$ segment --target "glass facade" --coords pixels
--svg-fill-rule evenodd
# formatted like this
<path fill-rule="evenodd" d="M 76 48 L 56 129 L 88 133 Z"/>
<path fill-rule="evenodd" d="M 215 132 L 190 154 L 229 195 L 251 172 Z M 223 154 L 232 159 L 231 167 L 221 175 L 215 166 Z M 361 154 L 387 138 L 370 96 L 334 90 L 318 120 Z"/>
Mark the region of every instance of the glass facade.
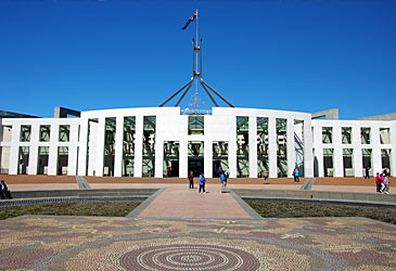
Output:
<path fill-rule="evenodd" d="M 163 176 L 166 177 L 178 177 L 179 175 L 179 163 L 180 157 L 179 153 L 180 145 L 178 141 L 165 141 L 164 144 L 164 150 L 163 171 Z"/>
<path fill-rule="evenodd" d="M 188 135 L 204 135 L 204 116 L 196 116 L 192 115 L 194 116 L 188 116 Z"/>
<path fill-rule="evenodd" d="M 342 144 L 352 144 L 352 128 L 350 127 L 342 127 Z"/>
<path fill-rule="evenodd" d="M 371 132 L 371 128 L 361 128 L 361 144 L 370 144 L 371 139 L 370 136 Z"/>
<path fill-rule="evenodd" d="M 297 168 L 299 172 L 299 177 L 304 177 L 304 125 L 304 121 L 302 120 L 294 120 L 294 140 L 295 160 L 295 165 Z"/>
<path fill-rule="evenodd" d="M 18 174 L 27 174 L 27 172 L 29 164 L 29 154 L 30 150 L 29 147 L 25 146 L 21 147 L 19 147 L 18 164 Z"/>
<path fill-rule="evenodd" d="M 21 125 L 20 134 L 20 141 L 23 142 L 30 142 L 31 134 L 31 125 Z"/>
<path fill-rule="evenodd" d="M 60 146 L 62 147 L 58 147 L 58 151 L 57 168 L 57 175 L 67 175 L 68 171 L 68 161 L 69 151 L 68 147 L 64 146 Z"/>
<path fill-rule="evenodd" d="M 237 139 L 236 137 L 237 143 L 237 177 L 249 177 L 249 118 L 247 117 L 242 117 L 238 116 L 236 120 L 237 124 L 237 134 L 236 132 Z"/>
<path fill-rule="evenodd" d="M 188 142 L 188 171 L 192 171 L 194 175 L 195 176 L 199 176 L 199 174 L 203 174 L 204 172 L 204 142 L 202 141 L 190 141 L 192 142 Z"/>
<path fill-rule="evenodd" d="M 351 148 L 345 148 L 347 149 L 343 149 L 343 163 L 344 177 L 350 177 L 354 176 L 353 159 L 353 149 Z"/>
<path fill-rule="evenodd" d="M 219 175 L 219 168 L 221 167 L 223 171 L 225 171 L 229 168 L 228 161 L 228 142 L 222 141 L 215 141 L 217 142 L 213 142 L 213 161 L 212 159 L 213 167 L 213 177 L 218 177 Z"/>
<path fill-rule="evenodd" d="M 322 143 L 326 144 L 330 144 L 334 141 L 332 139 L 333 137 L 333 128 L 331 127 L 322 127 Z"/>
<path fill-rule="evenodd" d="M 276 132 L 277 138 L 276 136 L 277 144 L 277 176 L 280 177 L 288 177 L 288 171 L 287 150 L 287 119 L 276 119 Z"/>
<path fill-rule="evenodd" d="M 70 125 L 60 125 L 59 128 L 59 142 L 69 142 L 70 140 Z"/>
<path fill-rule="evenodd" d="M 38 161 L 37 174 L 42 175 L 46 175 L 48 174 L 48 170 L 49 152 L 49 147 L 47 146 L 40 146 L 38 150 Z"/>
<path fill-rule="evenodd" d="M 269 147 L 268 124 L 268 118 L 262 117 L 257 117 L 257 164 L 258 162 L 257 169 L 257 177 L 260 177 L 269 176 Z"/>
<path fill-rule="evenodd" d="M 156 125 L 156 116 L 144 116 L 143 123 L 143 152 L 142 177 L 154 177 L 155 169 L 155 147 Z"/>
<path fill-rule="evenodd" d="M 105 123 L 104 152 L 103 175 L 106 176 L 114 176 L 115 151 L 115 147 L 116 125 L 116 120 L 115 116 L 110 118 L 105 118 Z"/>
<path fill-rule="evenodd" d="M 124 117 L 123 134 L 123 151 L 122 172 L 122 176 L 127 176 L 131 177 L 134 176 L 134 171 L 135 149 L 135 144 L 136 128 L 135 117 L 131 116 L 127 116 L 129 117 Z"/>
<path fill-rule="evenodd" d="M 323 162 L 324 176 L 327 177 L 333 177 L 334 175 L 334 161 L 333 157 L 334 153 L 334 149 L 330 148 L 324 148 L 323 151 Z"/>
<path fill-rule="evenodd" d="M 49 142 L 50 140 L 50 127 L 52 126 L 48 125 L 40 125 L 39 132 L 39 141 L 42 142 Z"/>

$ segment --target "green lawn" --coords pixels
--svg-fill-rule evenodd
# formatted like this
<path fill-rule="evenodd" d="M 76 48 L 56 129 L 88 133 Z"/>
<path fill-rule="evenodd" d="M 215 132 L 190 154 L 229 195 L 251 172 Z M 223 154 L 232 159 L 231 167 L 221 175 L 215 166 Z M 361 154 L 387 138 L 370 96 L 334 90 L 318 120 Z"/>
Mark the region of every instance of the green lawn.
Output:
<path fill-rule="evenodd" d="M 142 202 L 136 201 L 114 201 L 112 202 L 83 202 L 63 203 L 43 204 L 39 204 L 24 206 L 12 206 L 0 207 L 0 220 L 3 219 L 25 215 L 59 215 L 82 216 L 113 216 L 124 217 Z"/>
<path fill-rule="evenodd" d="M 302 217 L 365 217 L 378 220 L 389 223 L 396 224 L 396 208 L 377 207 L 357 206 L 327 203 L 316 203 L 293 201 L 281 201 L 259 200 L 245 200 L 259 214 L 263 217 L 275 217 L 279 218 Z"/>

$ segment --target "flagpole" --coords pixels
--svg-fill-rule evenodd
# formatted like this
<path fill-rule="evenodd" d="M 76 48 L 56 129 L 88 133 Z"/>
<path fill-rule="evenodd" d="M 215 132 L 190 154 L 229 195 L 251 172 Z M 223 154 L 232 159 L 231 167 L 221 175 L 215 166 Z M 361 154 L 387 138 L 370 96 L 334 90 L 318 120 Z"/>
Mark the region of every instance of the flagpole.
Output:
<path fill-rule="evenodd" d="M 197 72 L 198 70 L 198 56 L 200 48 L 199 47 L 199 20 L 198 22 L 199 18 L 198 10 L 197 8 L 195 12 L 196 14 L 196 20 L 195 25 L 196 31 L 195 48 L 195 68 Z M 196 89 L 196 94 L 198 94 L 198 82 L 199 80 L 197 78 L 196 82 L 195 91 Z"/>

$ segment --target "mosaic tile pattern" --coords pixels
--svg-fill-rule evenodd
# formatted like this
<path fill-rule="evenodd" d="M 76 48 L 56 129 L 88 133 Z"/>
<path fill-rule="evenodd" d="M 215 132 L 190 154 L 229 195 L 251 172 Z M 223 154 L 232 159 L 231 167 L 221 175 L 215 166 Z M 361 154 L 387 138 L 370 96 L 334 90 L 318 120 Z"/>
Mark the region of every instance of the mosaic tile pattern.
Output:
<path fill-rule="evenodd" d="M 196 271 L 213 270 L 219 271 L 230 270 L 368 270 L 396 270 L 396 226 L 362 218 L 315 218 L 293 219 L 239 220 L 172 220 L 89 217 L 24 216 L 0 221 L 0 270 L 159 270 L 163 271 L 184 270 Z"/>

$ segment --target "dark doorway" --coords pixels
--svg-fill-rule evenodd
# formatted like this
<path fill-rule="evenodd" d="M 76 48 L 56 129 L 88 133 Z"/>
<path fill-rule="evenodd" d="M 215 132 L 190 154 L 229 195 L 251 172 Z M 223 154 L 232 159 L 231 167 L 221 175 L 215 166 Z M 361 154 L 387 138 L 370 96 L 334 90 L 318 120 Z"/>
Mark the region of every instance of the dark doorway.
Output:
<path fill-rule="evenodd" d="M 189 171 L 193 171 L 194 176 L 197 177 L 202 173 L 203 175 L 204 171 L 204 159 L 202 158 L 197 158 L 189 157 L 188 162 L 188 167 Z"/>

